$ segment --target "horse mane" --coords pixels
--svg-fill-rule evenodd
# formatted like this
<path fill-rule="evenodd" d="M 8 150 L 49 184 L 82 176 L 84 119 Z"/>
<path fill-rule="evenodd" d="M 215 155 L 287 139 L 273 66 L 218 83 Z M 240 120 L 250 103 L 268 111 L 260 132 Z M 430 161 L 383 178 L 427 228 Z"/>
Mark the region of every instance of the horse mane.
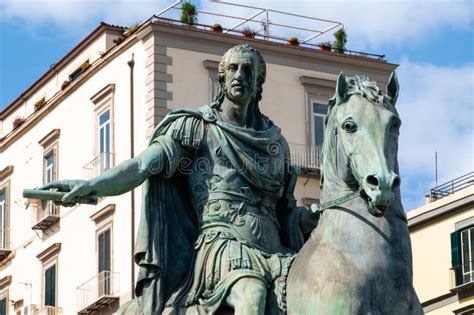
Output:
<path fill-rule="evenodd" d="M 365 98 L 374 104 L 381 106 L 398 115 L 395 106 L 390 102 L 388 97 L 382 94 L 382 92 L 375 82 L 370 79 L 370 77 L 363 75 L 356 75 L 347 80 L 348 91 L 345 99 L 341 99 L 336 97 L 336 93 L 329 101 L 329 105 L 328 114 L 325 119 L 325 123 L 327 126 L 328 119 L 330 112 L 334 106 L 345 102 L 353 95 L 359 95 Z"/>

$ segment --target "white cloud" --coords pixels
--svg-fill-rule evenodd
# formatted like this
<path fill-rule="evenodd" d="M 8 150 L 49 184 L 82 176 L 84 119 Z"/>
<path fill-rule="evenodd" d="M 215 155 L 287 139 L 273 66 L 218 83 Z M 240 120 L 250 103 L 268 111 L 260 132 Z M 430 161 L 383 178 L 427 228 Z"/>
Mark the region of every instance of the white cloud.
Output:
<path fill-rule="evenodd" d="M 412 45 L 433 39 L 439 31 L 450 28 L 467 29 L 471 28 L 473 19 L 473 3 L 469 1 L 373 1 L 334 1 L 330 2 L 325 0 L 301 1 L 234 1 L 228 0 L 227 2 L 242 4 L 278 10 L 342 22 L 348 30 L 349 38 L 349 48 L 356 50 L 367 50 L 402 46 L 408 43 Z M 234 15 L 241 14 L 248 16 L 256 10 L 241 9 L 209 2 L 202 2 L 202 8 L 211 11 L 230 12 Z M 286 17 L 271 14 L 270 20 L 292 24 L 311 27 L 318 27 L 318 24 L 307 20 L 298 20 L 292 17 Z M 327 36 L 320 38 L 326 40 L 333 40 L 331 31 Z M 299 35 L 297 34 L 285 34 L 289 35 Z"/>
<path fill-rule="evenodd" d="M 441 67 L 428 64 L 420 64 L 414 63 L 405 58 L 403 59 L 397 72 L 399 76 L 401 89 L 397 107 L 403 122 L 400 140 L 400 149 L 399 158 L 402 177 L 406 179 L 402 186 L 402 192 L 409 200 L 410 205 L 420 206 L 424 194 L 428 193 L 429 188 L 435 187 L 435 170 L 434 153 L 438 151 L 438 172 L 439 184 L 450 180 L 474 170 L 474 64 L 455 68 Z"/>
<path fill-rule="evenodd" d="M 472 27 L 473 13 L 473 4 L 470 0 L 460 1 L 370 1 L 355 1 L 299 0 L 287 1 L 279 0 L 235 1 L 227 0 L 231 2 L 278 10 L 343 22 L 349 33 L 349 48 L 356 50 L 371 50 L 406 45 L 407 41 L 411 45 L 434 38 L 439 30 L 449 28 L 468 29 Z M 132 1 L 128 0 L 44 0 L 40 1 L 10 0 L 0 0 L 0 9 L 4 19 L 16 18 L 35 26 L 45 23 L 54 23 L 69 30 L 100 19 L 112 24 L 129 24 L 146 19 L 174 2 L 170 0 L 163 1 L 149 0 Z M 202 10 L 234 15 L 250 16 L 256 10 L 248 10 L 202 0 L 201 5 Z M 270 19 L 274 22 L 319 28 L 326 26 L 307 20 L 299 20 L 293 17 L 272 14 Z M 297 31 L 285 32 L 274 26 L 272 32 L 286 35 L 301 35 L 300 39 L 307 36 Z M 212 24 L 220 19 L 200 14 L 200 21 Z M 328 34 L 323 40 L 332 40 L 332 34 Z M 234 25 L 234 21 L 227 19 L 227 26 Z"/>

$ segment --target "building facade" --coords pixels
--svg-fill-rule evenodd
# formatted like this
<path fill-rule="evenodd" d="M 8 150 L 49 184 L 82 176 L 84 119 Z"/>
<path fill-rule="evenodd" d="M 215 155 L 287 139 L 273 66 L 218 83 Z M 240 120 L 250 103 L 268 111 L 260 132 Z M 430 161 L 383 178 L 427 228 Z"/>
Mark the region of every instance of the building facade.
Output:
<path fill-rule="evenodd" d="M 474 314 L 474 171 L 459 178 L 434 188 L 427 197 L 427 204 L 408 213 L 408 223 L 412 244 L 414 280 L 414 285 L 426 314 L 437 314 L 441 315 L 454 314 Z"/>
<path fill-rule="evenodd" d="M 151 19 L 132 32 L 123 28 L 102 23 L 70 52 L 0 113 L 0 306 L 0 314 L 39 314 L 112 313 L 121 304 L 132 298 L 136 270 L 133 266 L 132 252 L 141 206 L 141 187 L 120 196 L 101 198 L 97 205 L 78 205 L 71 208 L 59 207 L 50 202 L 41 202 L 31 199 L 27 208 L 22 197 L 22 189 L 37 187 L 57 179 L 87 179 L 97 175 L 140 152 L 147 146 L 147 138 L 164 116 L 172 110 L 185 107 L 194 108 L 210 102 L 216 90 L 217 65 L 223 53 L 236 44 L 248 43 L 259 50 L 267 61 L 267 76 L 260 109 L 279 126 L 290 145 L 293 163 L 301 166 L 303 170 L 298 179 L 295 194 L 299 204 L 309 205 L 319 198 L 319 180 L 320 146 L 324 129 L 323 121 L 328 99 L 332 96 L 338 74 L 342 69 L 348 77 L 357 73 L 369 75 L 384 90 L 389 75 L 397 66 L 380 59 L 329 52 L 307 47 L 294 47 L 258 38 L 248 39 L 241 36 L 212 32 L 209 27 L 189 27 L 165 19 Z"/>

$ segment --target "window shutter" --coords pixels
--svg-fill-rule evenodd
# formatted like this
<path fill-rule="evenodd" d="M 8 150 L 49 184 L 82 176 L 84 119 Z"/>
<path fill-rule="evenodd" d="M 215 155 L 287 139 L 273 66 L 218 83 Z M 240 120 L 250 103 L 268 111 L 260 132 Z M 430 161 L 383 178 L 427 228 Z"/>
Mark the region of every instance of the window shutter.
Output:
<path fill-rule="evenodd" d="M 55 300 L 56 296 L 56 278 L 56 265 L 53 265 L 53 266 L 47 269 L 45 273 L 45 305 L 54 306 L 56 306 Z"/>
<path fill-rule="evenodd" d="M 4 298 L 0 300 L 0 313 L 1 315 L 6 314 L 7 307 L 6 298 Z"/>
<path fill-rule="evenodd" d="M 460 235 L 459 231 L 454 231 L 456 232 L 451 233 L 451 257 L 452 267 L 455 273 L 455 282 L 456 286 L 462 284 L 462 276 L 460 242 Z"/>

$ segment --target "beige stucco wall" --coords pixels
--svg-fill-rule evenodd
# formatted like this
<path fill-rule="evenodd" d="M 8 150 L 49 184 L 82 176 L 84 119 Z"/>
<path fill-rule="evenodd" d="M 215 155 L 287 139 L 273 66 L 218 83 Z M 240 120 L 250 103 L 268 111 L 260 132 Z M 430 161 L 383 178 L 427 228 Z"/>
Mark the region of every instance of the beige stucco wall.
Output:
<path fill-rule="evenodd" d="M 451 285 L 450 279 L 451 257 L 451 251 L 450 234 L 455 231 L 455 223 L 474 216 L 474 206 L 464 211 L 455 214 L 421 227 L 413 229 L 410 233 L 412 243 L 413 261 L 414 286 L 421 302 L 427 301 L 441 296 L 450 293 Z M 454 194 L 423 206 L 408 213 L 408 218 L 412 219 L 427 212 L 432 211 L 455 202 L 455 201 L 474 194 L 474 185 Z M 447 314 L 445 313 L 432 313 L 435 314 Z M 460 307 L 457 303 L 456 309 Z M 455 209 L 451 210 L 454 214 Z M 442 311 L 448 311 L 443 308 Z"/>
<path fill-rule="evenodd" d="M 115 87 L 113 115 L 114 119 L 114 150 L 117 163 L 130 157 L 130 136 L 129 107 L 130 93 L 129 68 L 127 64 L 133 53 L 135 60 L 135 150 L 137 154 L 147 146 L 144 125 L 146 112 L 145 103 L 145 63 L 144 50 L 140 41 L 113 60 L 66 98 L 37 124 L 16 140 L 8 149 L 1 153 L 0 170 L 9 165 L 14 165 L 14 171 L 10 179 L 11 185 L 11 241 L 16 254 L 14 259 L 0 270 L 0 278 L 9 275 L 13 276 L 10 288 L 10 300 L 24 299 L 24 304 L 42 304 L 42 266 L 36 255 L 58 241 L 62 245 L 58 260 L 58 305 L 63 308 L 63 314 L 76 314 L 76 288 L 97 274 L 96 224 L 89 217 L 107 205 L 113 203 L 117 205 L 113 220 L 113 271 L 120 273 L 120 294 L 123 302 L 130 299 L 131 285 L 130 198 L 129 193 L 120 196 L 103 198 L 96 206 L 82 205 L 70 208 L 61 207 L 61 218 L 58 231 L 43 240 L 31 228 L 31 209 L 27 210 L 21 207 L 23 189 L 36 187 L 42 185 L 43 159 L 43 149 L 38 142 L 54 128 L 60 129 L 58 160 L 58 174 L 60 179 L 83 179 L 85 175 L 83 167 L 95 157 L 96 117 L 94 106 L 90 98 L 108 84 L 113 83 Z M 136 188 L 136 216 L 135 220 L 137 229 L 141 204 L 141 188 Z M 21 283 L 31 283 L 31 290 Z M 94 52 L 85 55 L 93 56 Z M 98 49 L 94 46 L 90 49 Z"/>

